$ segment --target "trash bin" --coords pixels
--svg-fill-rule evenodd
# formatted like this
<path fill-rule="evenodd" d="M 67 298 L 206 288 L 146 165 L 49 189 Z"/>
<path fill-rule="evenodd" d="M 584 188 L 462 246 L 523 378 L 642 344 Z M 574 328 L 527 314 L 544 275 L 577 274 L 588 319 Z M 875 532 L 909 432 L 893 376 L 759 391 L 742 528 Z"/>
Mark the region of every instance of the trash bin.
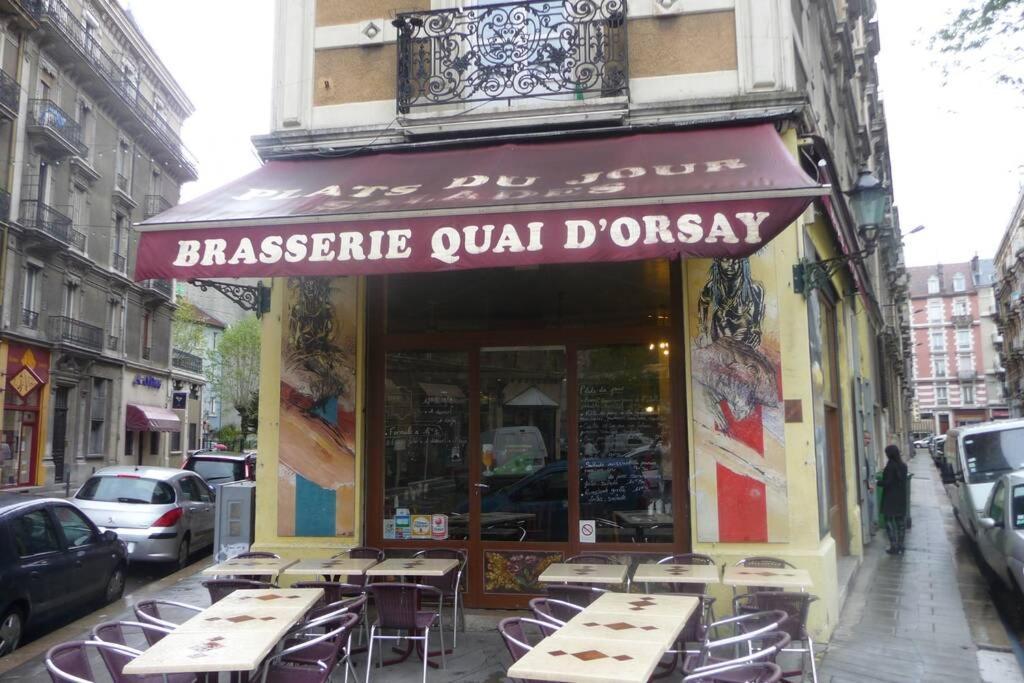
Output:
<path fill-rule="evenodd" d="M 885 517 L 882 513 L 882 500 L 884 493 L 882 483 L 883 473 L 879 471 L 876 475 L 875 500 L 877 515 L 877 523 L 879 528 L 885 528 Z M 907 529 L 912 528 L 912 520 L 910 512 L 911 508 L 911 495 L 913 474 L 908 473 L 907 477 L 906 524 Z"/>

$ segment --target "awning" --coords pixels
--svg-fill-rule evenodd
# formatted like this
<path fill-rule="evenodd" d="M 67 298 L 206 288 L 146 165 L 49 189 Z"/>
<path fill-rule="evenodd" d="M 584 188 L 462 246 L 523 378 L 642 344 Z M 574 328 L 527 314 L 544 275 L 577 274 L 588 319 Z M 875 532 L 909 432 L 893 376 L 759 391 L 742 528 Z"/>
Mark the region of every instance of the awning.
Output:
<path fill-rule="evenodd" d="M 126 431 L 145 431 L 166 432 L 179 431 L 181 427 L 181 421 L 177 414 L 170 409 L 147 405 L 127 404 L 126 421 Z"/>
<path fill-rule="evenodd" d="M 238 180 L 141 223 L 135 279 L 371 274 L 676 257 L 742 257 L 750 255 L 789 225 L 815 197 L 828 192 L 805 173 L 770 123 L 714 129 L 645 133 L 609 137 L 492 145 L 434 151 L 390 152 L 335 158 L 272 161 Z"/>

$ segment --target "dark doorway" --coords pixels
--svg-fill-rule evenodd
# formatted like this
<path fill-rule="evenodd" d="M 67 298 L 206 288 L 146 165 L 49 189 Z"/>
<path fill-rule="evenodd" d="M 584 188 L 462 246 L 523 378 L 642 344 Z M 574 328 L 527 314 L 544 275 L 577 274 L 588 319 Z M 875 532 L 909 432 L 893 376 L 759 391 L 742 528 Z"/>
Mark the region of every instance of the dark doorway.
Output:
<path fill-rule="evenodd" d="M 52 457 L 54 465 L 54 477 L 57 482 L 64 481 L 65 473 L 66 437 L 69 387 L 57 387 L 55 397 L 52 442 Z"/>

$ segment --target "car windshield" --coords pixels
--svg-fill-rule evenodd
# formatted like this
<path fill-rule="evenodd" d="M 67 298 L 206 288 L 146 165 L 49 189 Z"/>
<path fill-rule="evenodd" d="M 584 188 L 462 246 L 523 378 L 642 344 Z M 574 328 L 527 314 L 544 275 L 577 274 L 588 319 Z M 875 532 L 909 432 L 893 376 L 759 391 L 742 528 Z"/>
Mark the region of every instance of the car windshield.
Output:
<path fill-rule="evenodd" d="M 160 505 L 173 503 L 175 499 L 173 488 L 165 482 L 128 475 L 92 476 L 76 495 L 77 499 L 100 502 L 113 502 L 133 504 L 151 504 Z"/>
<path fill-rule="evenodd" d="M 200 475 L 207 483 L 221 483 L 241 480 L 245 478 L 243 462 L 239 461 L 205 459 L 195 458 L 188 468 Z"/>
<path fill-rule="evenodd" d="M 970 483 L 984 483 L 992 481 L 1003 473 L 1024 467 L 1024 427 L 966 435 L 963 438 L 965 463 Z"/>

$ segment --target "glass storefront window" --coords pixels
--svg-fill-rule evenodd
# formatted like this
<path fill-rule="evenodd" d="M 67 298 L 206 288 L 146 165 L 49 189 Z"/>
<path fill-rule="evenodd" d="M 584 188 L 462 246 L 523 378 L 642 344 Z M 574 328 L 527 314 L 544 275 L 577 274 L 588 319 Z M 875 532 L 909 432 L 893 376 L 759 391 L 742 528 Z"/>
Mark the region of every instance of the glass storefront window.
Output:
<path fill-rule="evenodd" d="M 5 407 L 3 419 L 3 436 L 0 449 L 0 481 L 6 486 L 31 483 L 32 450 L 37 422 L 36 412 L 19 410 L 9 407 Z M 10 395 L 16 393 L 9 390 Z"/>
<path fill-rule="evenodd" d="M 566 541 L 568 537 L 568 438 L 566 422 L 566 377 L 564 348 L 485 349 L 481 353 L 480 379 L 481 453 L 481 539 L 486 540 L 527 541 Z"/>
<path fill-rule="evenodd" d="M 393 352 L 386 356 L 384 467 L 384 539 L 424 540 L 431 537 L 430 521 L 435 513 L 448 515 L 449 538 L 463 540 L 468 538 L 468 472 L 467 455 L 469 406 L 468 401 L 468 354 L 455 352 Z"/>
<path fill-rule="evenodd" d="M 627 542 L 670 543 L 673 539 L 672 508 L 672 471 L 670 451 L 670 404 L 669 345 L 665 341 L 646 344 L 618 345 L 578 350 L 579 413 L 578 426 L 580 465 L 579 507 L 581 520 L 595 520 L 598 542 Z"/>

